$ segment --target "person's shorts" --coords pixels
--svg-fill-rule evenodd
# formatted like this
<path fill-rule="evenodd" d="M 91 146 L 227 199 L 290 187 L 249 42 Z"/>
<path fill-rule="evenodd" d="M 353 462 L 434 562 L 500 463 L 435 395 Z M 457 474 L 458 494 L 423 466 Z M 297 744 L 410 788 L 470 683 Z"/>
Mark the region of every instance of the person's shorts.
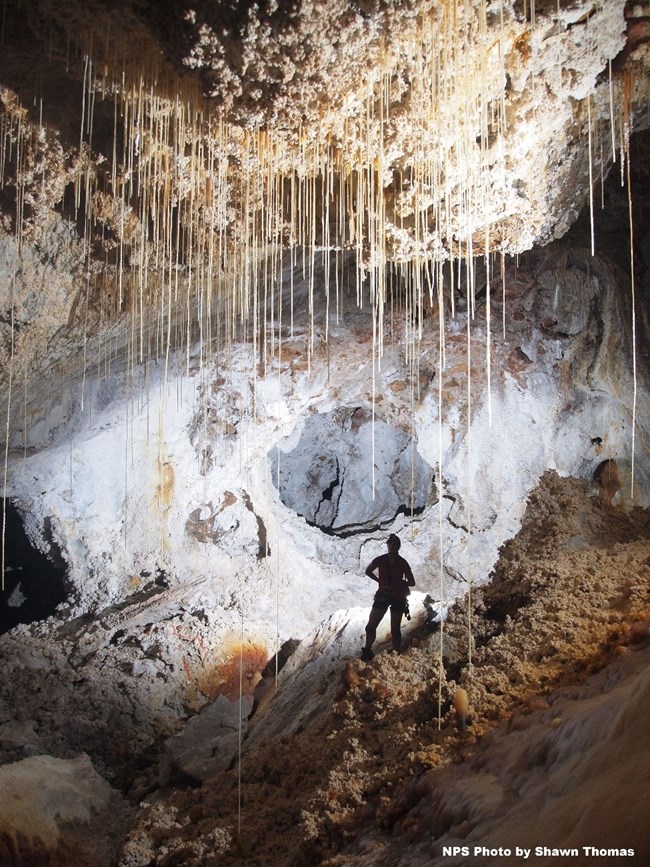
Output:
<path fill-rule="evenodd" d="M 389 591 L 384 590 L 380 590 L 375 593 L 372 607 L 383 611 L 384 613 L 390 606 L 391 612 L 405 612 L 407 605 L 407 599 L 393 597 Z"/>

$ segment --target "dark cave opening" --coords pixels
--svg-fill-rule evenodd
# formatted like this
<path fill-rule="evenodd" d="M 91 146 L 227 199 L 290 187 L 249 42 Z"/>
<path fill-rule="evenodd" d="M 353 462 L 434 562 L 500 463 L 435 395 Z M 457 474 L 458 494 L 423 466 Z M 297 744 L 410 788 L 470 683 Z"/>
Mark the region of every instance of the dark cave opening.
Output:
<path fill-rule="evenodd" d="M 423 514 L 427 507 L 436 501 L 436 490 L 433 470 L 421 456 L 409 432 L 378 417 L 374 418 L 368 406 L 341 406 L 335 410 L 310 416 L 304 424 L 299 440 L 287 451 L 275 447 L 268 454 L 272 480 L 283 504 L 305 519 L 307 524 L 318 528 L 325 534 L 343 539 L 352 535 L 377 532 L 391 526 L 399 514 L 409 517 Z M 370 455 L 374 455 L 375 479 L 374 488 L 371 480 Z"/>
<path fill-rule="evenodd" d="M 6 514 L 4 562 L 4 585 L 0 594 L 0 635 L 19 625 L 41 621 L 52 615 L 58 606 L 67 599 L 66 572 L 63 559 L 59 556 L 60 564 L 56 564 L 48 557 L 33 547 L 25 531 L 20 514 L 12 502 L 8 500 L 5 502 Z M 55 556 L 59 554 L 54 543 L 50 542 Z"/>

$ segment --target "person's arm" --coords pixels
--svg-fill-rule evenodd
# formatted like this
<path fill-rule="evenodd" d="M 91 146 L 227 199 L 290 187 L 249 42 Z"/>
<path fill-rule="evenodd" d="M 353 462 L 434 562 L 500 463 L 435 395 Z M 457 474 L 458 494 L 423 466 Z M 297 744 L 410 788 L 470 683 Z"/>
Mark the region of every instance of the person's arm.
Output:
<path fill-rule="evenodd" d="M 412 587 L 415 586 L 415 582 L 413 574 L 410 566 L 406 560 L 404 560 L 404 574 L 407 580 L 408 586 Z"/>
<path fill-rule="evenodd" d="M 379 582 L 378 576 L 374 574 L 374 571 L 377 567 L 377 558 L 375 558 L 368 566 L 365 571 L 365 574 L 377 582 Z"/>

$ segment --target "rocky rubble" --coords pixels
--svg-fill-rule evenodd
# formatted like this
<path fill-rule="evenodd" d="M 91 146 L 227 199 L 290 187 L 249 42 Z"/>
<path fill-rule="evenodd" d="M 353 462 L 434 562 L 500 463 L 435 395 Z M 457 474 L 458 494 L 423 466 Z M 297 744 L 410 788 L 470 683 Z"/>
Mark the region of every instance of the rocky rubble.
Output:
<path fill-rule="evenodd" d="M 98 616 L 19 627 L 0 638 L 4 663 L 1 693 L 0 754 L 5 762 L 43 753 L 71 759 L 81 751 L 88 752 L 100 772 L 136 800 L 158 784 L 158 754 L 164 740 L 178 732 L 186 722 L 221 693 L 226 698 L 239 693 L 239 662 L 243 652 L 243 689 L 250 697 L 270 654 L 266 646 L 250 640 L 229 646 L 214 620 L 192 604 L 201 589 L 196 587 L 173 591 L 153 586 L 149 594 L 128 604 L 99 612 Z"/>

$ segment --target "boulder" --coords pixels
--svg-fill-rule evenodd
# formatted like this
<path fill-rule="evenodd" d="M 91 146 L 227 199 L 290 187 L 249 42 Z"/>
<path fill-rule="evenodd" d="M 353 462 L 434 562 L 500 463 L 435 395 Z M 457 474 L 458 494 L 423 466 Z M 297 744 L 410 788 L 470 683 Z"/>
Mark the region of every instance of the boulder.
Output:
<path fill-rule="evenodd" d="M 115 862 L 119 846 L 132 812 L 122 797 L 95 770 L 89 757 L 83 754 L 74 759 L 67 760 L 45 755 L 32 757 L 0 767 L 0 863 L 5 867 L 32 864 L 46 864 L 50 867 L 108 867 Z"/>
<path fill-rule="evenodd" d="M 246 730 L 253 703 L 252 697 L 248 696 L 232 701 L 220 694 L 215 701 L 188 722 L 182 731 L 168 739 L 165 743 L 160 768 L 160 783 L 165 786 L 171 781 L 180 777 L 188 777 L 198 781 L 203 781 L 214 776 L 220 771 L 227 769 L 238 752 L 240 733 L 242 738 Z"/>

